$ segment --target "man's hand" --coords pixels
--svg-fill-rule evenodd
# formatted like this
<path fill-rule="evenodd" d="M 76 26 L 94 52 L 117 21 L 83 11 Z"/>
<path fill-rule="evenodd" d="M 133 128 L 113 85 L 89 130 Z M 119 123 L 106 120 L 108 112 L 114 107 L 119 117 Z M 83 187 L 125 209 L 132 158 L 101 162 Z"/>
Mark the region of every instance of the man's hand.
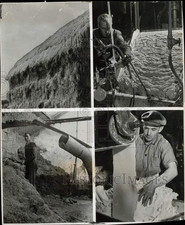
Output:
<path fill-rule="evenodd" d="M 153 182 L 152 181 L 150 182 L 143 187 L 139 192 L 139 196 L 138 201 L 139 201 L 143 200 L 142 201 L 143 206 L 147 206 L 148 202 L 150 205 L 152 202 L 155 191 L 155 187 L 156 188 Z"/>
<path fill-rule="evenodd" d="M 124 55 L 126 56 L 122 59 L 122 63 L 125 65 L 128 65 L 132 60 L 132 56 L 130 55 Z"/>

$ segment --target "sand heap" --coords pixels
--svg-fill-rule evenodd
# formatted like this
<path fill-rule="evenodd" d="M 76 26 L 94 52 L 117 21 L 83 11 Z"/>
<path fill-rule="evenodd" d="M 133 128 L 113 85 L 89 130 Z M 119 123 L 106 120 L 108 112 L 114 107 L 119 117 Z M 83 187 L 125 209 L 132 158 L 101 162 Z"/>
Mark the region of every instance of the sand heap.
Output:
<path fill-rule="evenodd" d="M 9 82 L 10 90 L 8 95 L 9 101 L 9 108 L 40 108 L 63 107 L 77 107 L 90 106 L 90 62 L 89 17 L 88 11 L 85 13 L 61 28 L 44 42 L 35 48 L 18 61 L 10 71 L 7 78 Z"/>

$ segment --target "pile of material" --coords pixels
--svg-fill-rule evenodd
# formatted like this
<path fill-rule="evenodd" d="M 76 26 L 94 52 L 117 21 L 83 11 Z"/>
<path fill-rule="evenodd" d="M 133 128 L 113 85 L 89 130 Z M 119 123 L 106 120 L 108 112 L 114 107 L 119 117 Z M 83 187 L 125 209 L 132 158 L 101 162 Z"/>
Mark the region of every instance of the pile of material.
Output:
<path fill-rule="evenodd" d="M 77 200 L 76 200 L 72 198 L 65 198 L 64 197 L 63 202 L 69 205 L 72 204 L 77 203 Z"/>
<path fill-rule="evenodd" d="M 4 202 L 3 206 L 4 220 L 5 223 L 32 223 L 59 222 L 65 222 L 59 216 L 49 209 L 49 208 L 45 203 L 37 191 L 24 177 L 24 170 L 22 165 L 18 163 L 13 160 L 6 158 L 3 169 L 3 177 L 7 179 L 3 179 L 3 198 Z"/>
<path fill-rule="evenodd" d="M 168 31 L 153 31 L 151 32 L 141 32 L 137 38 L 135 45 L 133 49 L 134 58 L 133 63 L 148 92 L 151 97 L 155 97 L 161 100 L 176 100 L 178 97 L 179 87 L 178 82 L 172 72 L 169 65 L 168 60 L 168 54 L 167 39 Z M 172 50 L 172 58 L 175 69 L 181 80 L 183 79 L 183 69 L 182 50 L 182 46 L 175 45 Z M 120 83 L 120 91 L 127 94 L 133 94 L 131 80 L 127 70 L 126 69 L 119 75 L 118 79 Z M 140 82 L 133 72 L 132 80 L 134 89 L 136 95 L 146 96 L 146 93 Z M 173 38 L 182 40 L 182 30 L 174 30 L 173 33 Z"/>
<path fill-rule="evenodd" d="M 81 107 L 90 105 L 90 65 L 89 16 L 88 12 L 85 13 L 58 30 L 55 34 L 50 37 L 44 42 L 20 59 L 10 71 L 8 75 L 8 79 L 10 88 L 9 95 L 9 108 L 40 108 L 63 107 Z"/>
<path fill-rule="evenodd" d="M 52 165 L 51 162 L 46 159 L 44 159 L 39 153 L 38 156 L 38 168 L 36 180 L 36 185 L 38 192 L 42 194 L 43 195 L 54 194 L 58 195 L 65 196 L 69 194 L 69 188 L 68 186 L 70 181 L 70 177 L 69 176 L 62 168 L 58 167 Z M 42 151 L 41 148 L 40 151 Z"/>
<path fill-rule="evenodd" d="M 67 173 L 59 167 L 52 166 L 50 162 L 42 157 L 39 152 L 43 150 L 38 149 L 38 175 L 36 179 L 36 190 L 25 178 L 25 171 L 24 158 L 22 161 L 18 156 L 17 151 L 18 149 L 24 153 L 24 148 L 19 146 L 23 145 L 24 139 L 22 135 L 20 137 L 19 133 L 15 133 L 12 128 L 3 130 L 3 137 L 4 139 L 2 147 L 3 147 L 3 202 L 4 222 L 9 223 L 22 223 L 27 222 L 31 223 L 52 222 L 63 222 L 65 221 L 52 211 L 49 208 L 45 203 L 40 194 L 48 194 L 55 193 L 60 194 L 60 193 L 64 194 L 68 193 L 68 189 L 66 183 L 68 183 L 63 181 L 68 178 Z M 22 133 L 23 128 L 16 128 Z"/>
<path fill-rule="evenodd" d="M 152 203 L 145 206 L 142 205 L 141 201 L 137 203 L 137 209 L 136 207 L 134 218 L 136 222 L 144 222 L 148 221 L 159 222 L 161 221 L 177 215 L 178 215 L 178 208 L 174 205 L 173 204 L 173 200 L 176 200 L 178 195 L 177 193 L 173 192 L 173 190 L 163 185 L 157 188 L 156 187 L 155 193 L 153 197 Z M 139 186 L 141 185 L 140 183 Z M 162 198 L 162 202 L 161 200 Z"/>
<path fill-rule="evenodd" d="M 102 214 L 106 215 L 110 217 L 113 215 L 111 213 L 112 211 L 113 192 L 113 189 L 111 188 L 107 190 L 104 189 L 104 187 L 99 185 L 99 186 L 96 187 L 96 208 L 97 212 L 98 212 Z"/>

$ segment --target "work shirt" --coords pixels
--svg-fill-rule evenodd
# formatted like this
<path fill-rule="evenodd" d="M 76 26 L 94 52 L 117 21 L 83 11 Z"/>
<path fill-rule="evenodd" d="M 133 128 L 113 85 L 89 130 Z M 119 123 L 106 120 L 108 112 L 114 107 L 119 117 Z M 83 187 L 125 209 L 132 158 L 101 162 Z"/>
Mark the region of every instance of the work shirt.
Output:
<path fill-rule="evenodd" d="M 161 172 L 160 164 L 162 163 L 165 168 L 168 168 L 169 163 L 171 162 L 175 162 L 177 163 L 172 147 L 168 141 L 160 134 L 158 134 L 155 140 L 154 140 L 150 142 L 149 143 L 145 142 L 143 135 L 140 135 L 136 141 L 136 172 L 137 178 L 143 177 L 147 177 L 152 176 Z"/>
<path fill-rule="evenodd" d="M 114 44 L 120 48 L 124 54 L 129 55 L 131 55 L 131 50 L 130 46 L 128 46 L 121 33 L 119 30 L 113 29 L 113 34 Z M 93 32 L 94 47 L 98 49 L 100 47 L 98 41 L 99 40 L 101 40 L 105 46 L 106 45 L 112 44 L 111 41 L 111 34 L 107 37 L 102 36 L 100 29 L 98 28 L 99 29 L 95 29 Z"/>
<path fill-rule="evenodd" d="M 104 37 L 101 33 L 100 29 L 98 28 L 93 31 L 93 45 L 94 53 L 93 51 L 94 59 L 94 71 L 96 67 L 99 70 L 107 66 L 108 61 L 112 56 L 112 48 L 108 49 L 105 53 L 104 51 L 104 47 L 108 45 L 112 44 L 111 38 L 111 34 L 110 34 L 106 37 Z M 131 56 L 131 50 L 130 46 L 128 46 L 119 30 L 114 29 L 113 32 L 114 45 L 116 45 L 122 52 L 124 54 L 128 56 Z M 119 59 L 119 55 L 116 50 L 115 53 L 115 58 L 118 59 Z M 104 70 L 102 75 L 101 73 L 101 76 L 104 76 Z M 102 42 L 103 44 L 100 43 Z"/>

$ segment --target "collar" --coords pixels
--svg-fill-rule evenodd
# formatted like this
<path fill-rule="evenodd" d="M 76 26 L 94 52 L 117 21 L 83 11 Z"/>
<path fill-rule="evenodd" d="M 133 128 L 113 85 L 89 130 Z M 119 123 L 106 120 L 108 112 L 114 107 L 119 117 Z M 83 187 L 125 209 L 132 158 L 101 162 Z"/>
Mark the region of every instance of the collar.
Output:
<path fill-rule="evenodd" d="M 110 33 L 108 37 L 104 37 L 101 32 L 100 28 L 98 28 L 99 36 L 102 38 L 111 38 L 111 34 Z M 114 27 L 113 29 L 112 27 L 113 33 L 114 36 L 115 31 Z"/>
<path fill-rule="evenodd" d="M 150 145 L 150 144 L 154 145 L 161 139 L 161 135 L 159 133 L 155 139 L 149 142 L 146 142 L 144 138 L 144 136 L 142 133 L 141 138 L 143 141 L 145 145 Z"/>

